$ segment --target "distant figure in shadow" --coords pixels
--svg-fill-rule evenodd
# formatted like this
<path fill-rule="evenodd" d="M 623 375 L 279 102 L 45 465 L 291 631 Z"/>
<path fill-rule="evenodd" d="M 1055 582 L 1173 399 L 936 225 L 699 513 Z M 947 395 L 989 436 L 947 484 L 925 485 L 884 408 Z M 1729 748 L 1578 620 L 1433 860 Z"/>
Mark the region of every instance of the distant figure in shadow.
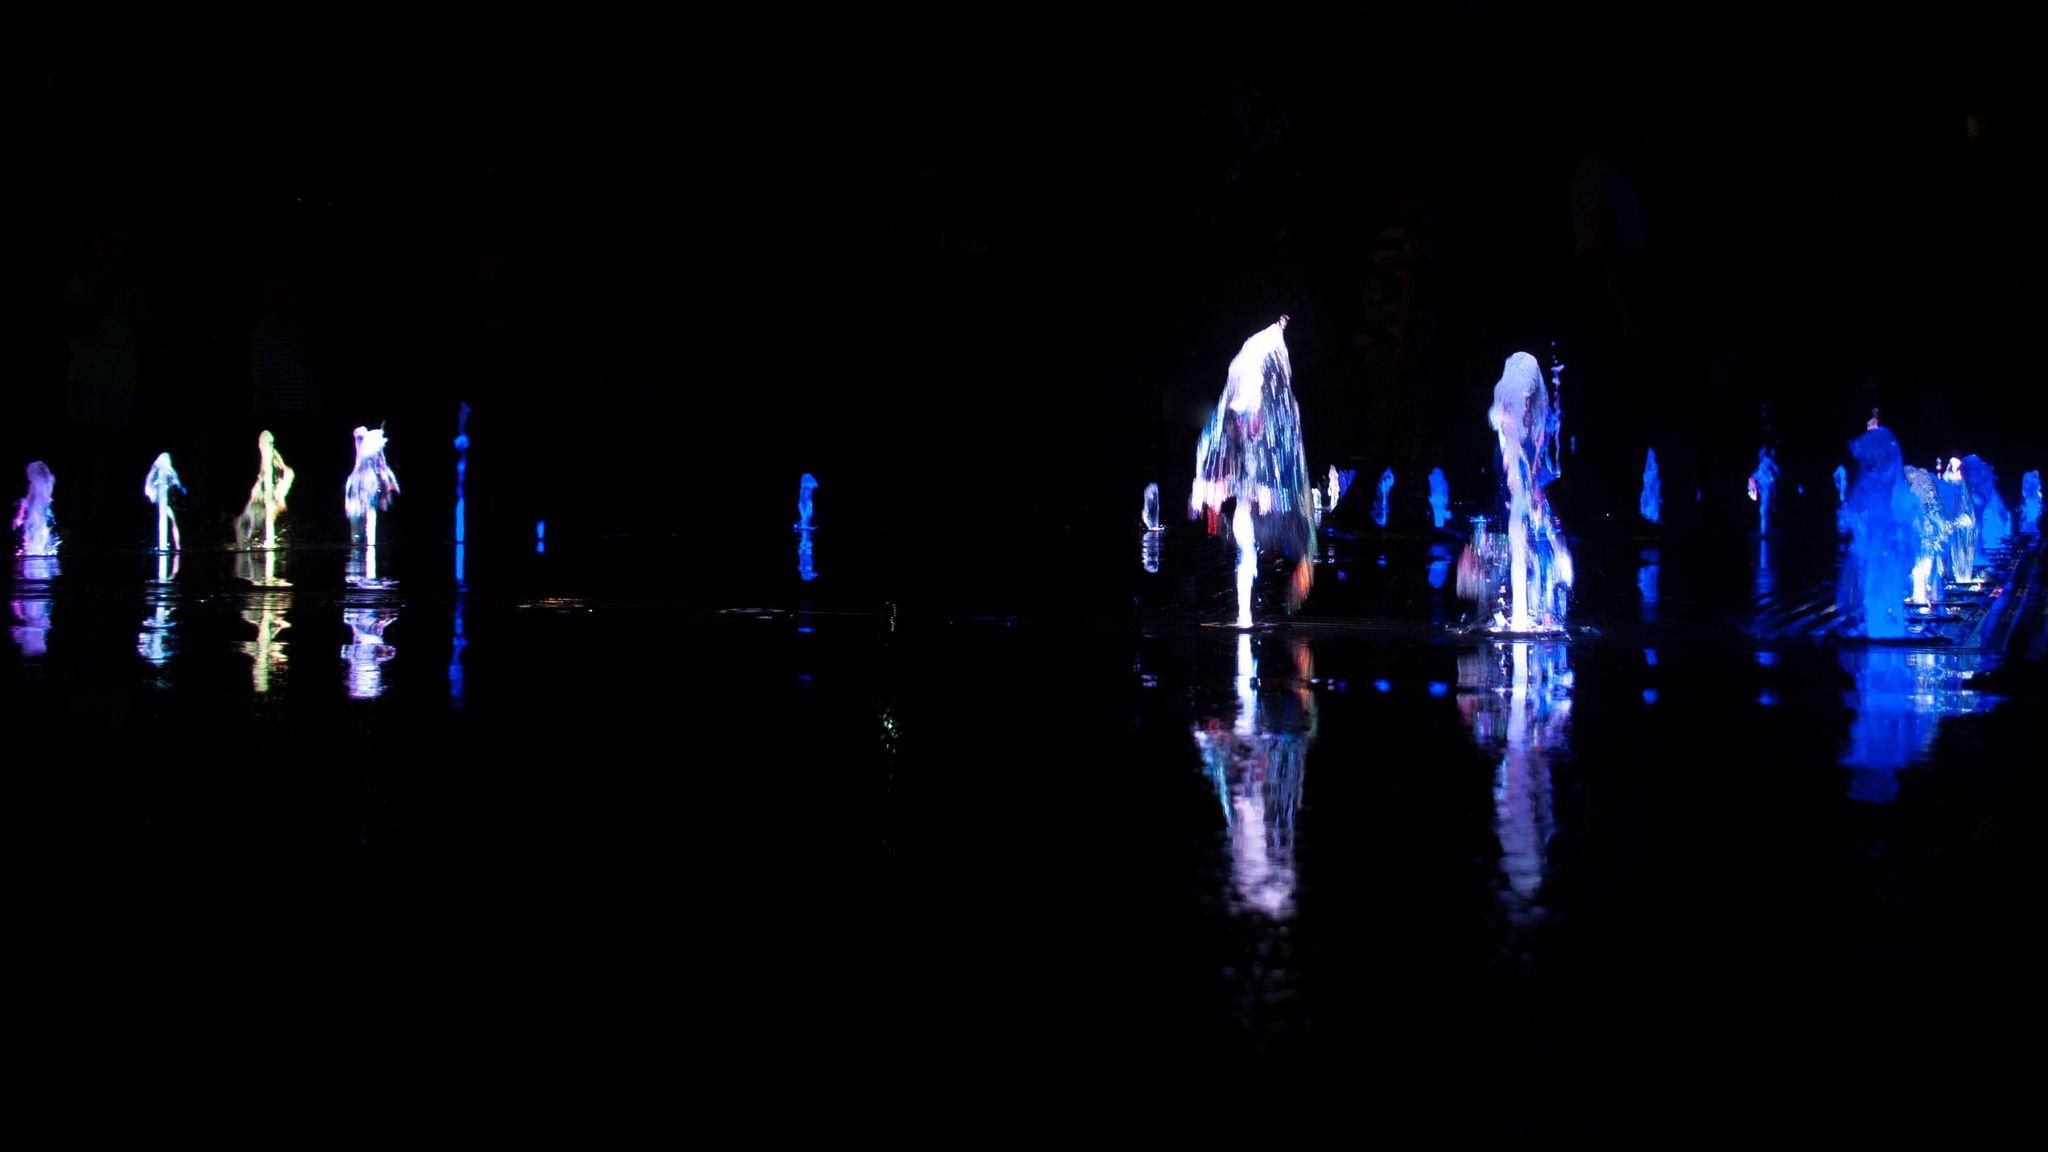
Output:
<path fill-rule="evenodd" d="M 89 529 L 107 528 L 114 462 L 133 438 L 142 334 L 150 315 L 143 295 L 128 266 L 126 230 L 109 225 L 92 234 L 90 266 L 69 278 L 63 294 L 69 350 L 65 387 L 65 416 L 70 438 L 70 474 L 82 480 L 81 518 Z"/>

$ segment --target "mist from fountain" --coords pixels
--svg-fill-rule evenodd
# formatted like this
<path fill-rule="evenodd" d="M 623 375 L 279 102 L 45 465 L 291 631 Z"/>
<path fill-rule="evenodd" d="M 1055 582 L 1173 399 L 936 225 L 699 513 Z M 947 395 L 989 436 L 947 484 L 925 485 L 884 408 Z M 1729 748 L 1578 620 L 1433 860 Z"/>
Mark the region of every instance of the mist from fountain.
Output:
<path fill-rule="evenodd" d="M 1251 593 L 1257 569 L 1257 550 L 1261 545 L 1295 559 L 1287 591 L 1287 611 L 1296 609 L 1312 585 L 1316 527 L 1312 489 L 1302 437 L 1300 412 L 1291 388 L 1291 368 L 1283 334 L 1286 318 L 1248 338 L 1229 366 L 1225 388 L 1197 446 L 1195 475 L 1189 498 L 1189 518 L 1206 515 L 1213 535 L 1225 503 L 1236 502 L 1230 523 L 1239 547 L 1237 626 L 1251 627 Z"/>

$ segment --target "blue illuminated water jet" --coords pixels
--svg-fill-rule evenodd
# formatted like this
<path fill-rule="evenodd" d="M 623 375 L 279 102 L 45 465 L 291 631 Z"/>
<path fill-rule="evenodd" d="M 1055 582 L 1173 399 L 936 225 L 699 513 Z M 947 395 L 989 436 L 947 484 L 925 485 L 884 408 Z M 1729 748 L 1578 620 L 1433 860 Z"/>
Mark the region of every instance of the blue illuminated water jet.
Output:
<path fill-rule="evenodd" d="M 1944 514 L 1952 527 L 1948 536 L 1950 579 L 1959 583 L 1975 582 L 1978 527 L 1971 498 L 1966 486 L 1960 460 L 1952 457 L 1940 475 L 1937 485 Z"/>
<path fill-rule="evenodd" d="M 1948 542 L 1953 527 L 1944 514 L 1935 479 L 1930 472 L 1908 465 L 1903 469 L 1907 485 L 1914 497 L 1918 513 L 1914 521 L 1914 559 L 1911 575 L 1912 599 L 1917 605 L 1930 606 L 1940 602 L 1948 566 Z"/>
<path fill-rule="evenodd" d="M 467 402 L 462 402 L 458 414 L 458 431 L 453 444 L 458 453 L 456 468 L 456 490 L 454 540 L 459 547 L 466 541 L 466 523 L 464 486 L 466 473 L 466 454 L 470 443 L 466 433 L 466 421 L 471 409 Z M 461 580 L 461 562 L 458 550 L 457 581 Z"/>
<path fill-rule="evenodd" d="M 1378 483 L 1377 492 L 1372 511 L 1373 519 L 1378 527 L 1385 528 L 1388 517 L 1388 497 L 1395 480 L 1393 471 L 1389 468 L 1383 474 Z"/>
<path fill-rule="evenodd" d="M 536 554 L 545 553 L 545 520 L 537 520 L 535 527 L 536 540 L 535 547 Z"/>
<path fill-rule="evenodd" d="M 1434 526 L 1439 529 L 1444 528 L 1450 517 L 1448 483 L 1440 467 L 1432 469 L 1427 479 L 1429 490 L 1428 503 L 1432 510 Z"/>
<path fill-rule="evenodd" d="M 813 502 L 813 495 L 819 484 L 812 474 L 806 472 L 801 475 L 799 485 L 799 495 L 797 505 L 799 516 L 794 526 L 795 530 L 808 530 L 812 528 Z"/>
<path fill-rule="evenodd" d="M 1195 475 L 1189 499 L 1189 518 L 1207 515 L 1209 532 L 1216 534 L 1224 504 L 1235 501 L 1230 528 L 1240 550 L 1237 571 L 1238 627 L 1251 627 L 1251 596 L 1260 545 L 1295 559 L 1287 587 L 1287 610 L 1293 611 L 1312 587 L 1316 528 L 1311 481 L 1306 463 L 1299 409 L 1291 389 L 1291 367 L 1283 334 L 1286 317 L 1248 339 L 1231 362 L 1223 392 L 1197 447 Z"/>
<path fill-rule="evenodd" d="M 2039 470 L 2024 472 L 2022 483 L 2022 506 L 2019 516 L 2019 530 L 2032 533 L 2039 531 L 2039 521 L 2042 511 L 2041 480 Z"/>
<path fill-rule="evenodd" d="M 1639 502 L 1639 512 L 1644 519 L 1652 523 L 1660 523 L 1661 499 L 1661 480 L 1653 446 L 1647 450 L 1646 461 L 1642 477 L 1642 486 Z"/>
<path fill-rule="evenodd" d="M 1758 464 L 1749 479 L 1748 491 L 1750 498 L 1759 504 L 1759 535 L 1766 535 L 1770 533 L 1775 487 L 1780 473 L 1769 447 L 1759 449 Z"/>
<path fill-rule="evenodd" d="M 1846 500 L 1847 473 L 1844 466 L 1838 465 L 1832 474 L 1835 489 L 1837 493 L 1838 505 Z"/>
<path fill-rule="evenodd" d="M 1846 616 L 1861 614 L 1860 633 L 1871 638 L 1900 638 L 1906 634 L 1905 601 L 1910 590 L 1918 503 L 1905 481 L 1899 444 L 1889 430 L 1880 426 L 1868 430 L 1851 442 L 1850 451 L 1859 468 L 1842 511 L 1852 539 L 1837 584 L 1838 609 Z"/>
<path fill-rule="evenodd" d="M 1996 477 L 1993 468 L 1979 457 L 1973 454 L 1962 458 L 1962 471 L 1977 527 L 1975 562 L 1979 565 L 1990 564 L 1993 553 L 2003 548 L 2012 531 L 2011 515 L 1996 491 Z"/>

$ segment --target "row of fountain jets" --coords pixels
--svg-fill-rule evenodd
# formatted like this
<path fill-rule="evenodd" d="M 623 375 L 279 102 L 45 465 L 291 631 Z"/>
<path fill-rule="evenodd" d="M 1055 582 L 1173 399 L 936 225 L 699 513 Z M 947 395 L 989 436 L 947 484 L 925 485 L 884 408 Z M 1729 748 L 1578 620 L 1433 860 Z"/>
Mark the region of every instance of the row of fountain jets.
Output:
<path fill-rule="evenodd" d="M 1282 318 L 1246 341 L 1229 366 L 1223 393 L 1198 443 L 1188 514 L 1219 534 L 1224 506 L 1234 502 L 1228 532 L 1238 545 L 1236 626 L 1252 628 L 1252 594 L 1261 546 L 1293 559 L 1285 598 L 1287 612 L 1296 609 L 1312 584 L 1316 532 L 1356 475 L 1331 466 L 1321 487 L 1309 472 Z M 1852 541 L 1841 580 L 1844 610 L 1862 612 L 1864 633 L 1873 637 L 1902 636 L 1906 612 L 1938 602 L 1942 581 L 1966 582 L 2013 531 L 2012 517 L 1998 496 L 1993 468 L 1975 455 L 1950 460 L 1940 474 L 1902 466 L 1897 442 L 1873 414 L 1867 431 L 1850 446 L 1859 471 L 1854 492 L 1846 468 L 1835 469 L 1839 530 Z M 1489 531 L 1485 517 L 1475 517 L 1473 538 L 1459 556 L 1457 591 L 1465 599 L 1492 606 L 1489 630 L 1513 635 L 1563 632 L 1573 572 L 1571 554 L 1543 490 L 1560 475 L 1556 455 L 1561 417 L 1561 364 L 1554 359 L 1547 379 L 1535 356 L 1521 351 L 1507 358 L 1487 418 L 1497 438 L 1509 498 L 1501 531 Z M 1760 534 L 1769 534 L 1780 469 L 1767 446 L 1746 484 L 1758 508 Z M 1647 450 L 1638 512 L 1651 523 L 1661 522 L 1662 482 L 1653 447 Z M 1161 523 L 1158 485 L 1144 491 L 1145 567 L 1157 571 Z M 2035 531 L 2042 511 L 2038 470 L 2024 475 L 2021 527 Z M 1448 485 L 1440 468 L 1428 476 L 1433 523 L 1441 530 L 1450 518 Z M 1372 517 L 1384 529 L 1394 474 L 1390 468 L 1379 479 Z"/>

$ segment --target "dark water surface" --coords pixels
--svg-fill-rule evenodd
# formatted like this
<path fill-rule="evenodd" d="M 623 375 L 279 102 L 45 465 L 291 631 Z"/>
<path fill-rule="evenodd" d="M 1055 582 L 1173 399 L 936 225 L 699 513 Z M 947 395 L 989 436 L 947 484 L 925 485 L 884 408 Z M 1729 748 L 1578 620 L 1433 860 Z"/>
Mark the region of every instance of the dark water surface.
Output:
<path fill-rule="evenodd" d="M 993 1130 L 1117 1111 L 1162 1129 L 1336 1119 L 1390 1135 L 1653 1138 L 1792 1116 L 1834 1132 L 1985 1125 L 2014 1105 L 2007 1052 L 2039 1035 L 2030 938 L 2037 885 L 2039 661 L 1756 636 L 1767 597 L 1825 592 L 1832 546 L 1689 548 L 1652 540 L 1582 546 L 1578 634 L 1512 643 L 1453 631 L 1465 608 L 1431 580 L 1456 540 L 1334 535 L 1303 615 L 1246 635 L 1209 623 L 1230 616 L 1229 546 L 1176 526 L 1146 573 L 1142 532 L 1065 524 L 1034 533 L 978 533 L 917 556 L 820 532 L 806 583 L 789 533 L 706 560 L 683 542 L 618 540 L 575 550 L 470 555 L 459 592 L 450 548 L 389 549 L 390 589 L 349 590 L 342 551 L 289 553 L 279 587 L 251 588 L 233 556 L 193 553 L 160 585 L 151 558 L 82 552 L 45 571 L 17 565 L 0 686 L 24 889 L 25 1043 L 56 1070 L 120 1059 L 170 1070 L 203 1045 L 280 1075 L 364 1071 L 526 1094 L 572 1112 L 599 1097 L 778 1113 L 777 1124 L 909 1128 L 970 1117 Z"/>

